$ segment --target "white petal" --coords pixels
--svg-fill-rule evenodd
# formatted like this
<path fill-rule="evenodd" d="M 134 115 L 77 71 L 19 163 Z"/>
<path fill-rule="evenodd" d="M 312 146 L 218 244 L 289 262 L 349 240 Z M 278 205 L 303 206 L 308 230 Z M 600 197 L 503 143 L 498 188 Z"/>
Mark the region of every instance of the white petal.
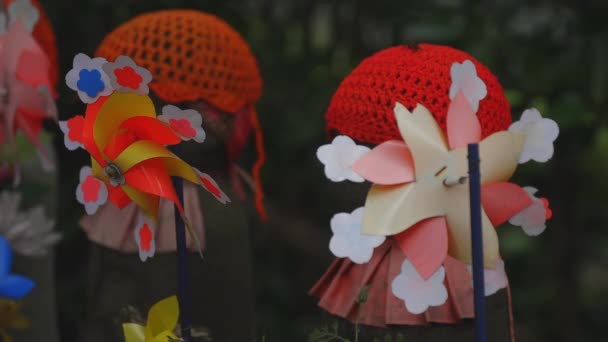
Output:
<path fill-rule="evenodd" d="M 447 290 L 444 284 L 445 274 L 445 270 L 442 265 L 430 278 L 425 281 L 417 272 L 409 260 L 404 260 L 401 269 L 401 273 L 393 280 L 391 285 L 393 294 L 397 297 L 403 300 L 407 310 L 414 314 L 420 314 L 424 312 L 431 306 L 438 306 L 442 305 L 446 302 L 448 295 Z"/>
<path fill-rule="evenodd" d="M 349 180 L 353 182 L 362 182 L 365 180 L 352 170 L 352 165 L 364 155 L 369 152 L 370 149 L 364 146 L 356 145 L 354 141 L 349 137 L 345 136 L 337 136 L 330 144 L 324 145 L 318 148 L 317 153 L 317 157 L 325 166 L 324 170 L 327 178 L 335 182 L 340 182 L 345 180 Z"/>
<path fill-rule="evenodd" d="M 146 218 L 141 214 L 139 214 L 136 223 L 136 227 L 134 230 L 134 238 L 138 247 L 138 251 L 140 260 L 144 262 L 155 255 L 156 247 L 155 243 L 156 235 L 156 225 L 150 220 Z M 150 249 L 151 250 L 147 251 L 141 248 L 141 244 L 140 231 L 146 225 L 147 225 L 152 235 L 150 243 Z"/>
<path fill-rule="evenodd" d="M 330 241 L 330 249 L 335 256 L 341 258 L 348 258 L 355 263 L 360 264 L 367 263 L 372 257 L 374 248 L 380 246 L 384 241 L 386 237 L 362 234 L 361 229 L 364 208 L 360 207 L 351 213 L 339 213 L 333 216 L 330 223 L 333 235 Z"/>
<path fill-rule="evenodd" d="M 38 10 L 31 2 L 31 0 L 17 0 L 13 2 L 8 6 L 9 21 L 9 25 L 11 25 L 18 20 L 21 21 L 28 30 L 28 31 L 32 32 L 34 28 L 40 17 L 40 14 Z"/>
<path fill-rule="evenodd" d="M 526 234 L 530 236 L 536 236 L 542 233 L 546 228 L 546 209 L 542 200 L 533 195 L 539 190 L 532 187 L 523 187 L 530 196 L 533 201 L 531 205 L 526 208 L 509 219 L 510 224 L 521 227 Z"/>
<path fill-rule="evenodd" d="M 556 122 L 547 118 L 543 118 L 537 110 L 533 108 L 524 111 L 520 120 L 514 123 L 509 127 L 509 131 L 525 135 L 525 140 L 524 145 L 519 162 L 524 163 L 533 160 L 540 162 L 545 162 L 551 159 L 554 152 L 554 148 L 553 144 L 559 134 L 559 128 Z"/>
<path fill-rule="evenodd" d="M 504 267 L 505 265 L 503 260 L 499 259 L 496 264 L 495 269 L 484 269 L 484 288 L 485 296 L 490 296 L 494 294 L 500 290 L 508 286 L 508 279 Z M 472 265 L 467 265 L 468 271 L 472 274 Z"/>

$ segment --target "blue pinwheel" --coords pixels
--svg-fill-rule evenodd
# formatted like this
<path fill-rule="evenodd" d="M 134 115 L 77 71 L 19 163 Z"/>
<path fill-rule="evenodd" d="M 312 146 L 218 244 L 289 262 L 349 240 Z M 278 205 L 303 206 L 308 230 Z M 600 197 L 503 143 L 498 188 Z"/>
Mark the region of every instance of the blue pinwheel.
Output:
<path fill-rule="evenodd" d="M 31 279 L 22 276 L 16 275 L 10 273 L 12 264 L 12 251 L 7 241 L 2 237 L 0 237 L 0 298 L 12 299 L 13 300 L 18 300 L 22 298 L 26 295 L 34 288 L 35 284 Z"/>

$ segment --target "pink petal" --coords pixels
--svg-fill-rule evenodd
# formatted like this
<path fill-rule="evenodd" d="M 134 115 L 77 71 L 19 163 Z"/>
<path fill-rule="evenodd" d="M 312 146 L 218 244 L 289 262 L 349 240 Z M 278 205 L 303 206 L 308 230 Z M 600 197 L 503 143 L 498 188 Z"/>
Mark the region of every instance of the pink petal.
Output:
<path fill-rule="evenodd" d="M 27 84 L 34 86 L 45 86 L 49 89 L 53 88 L 49 78 L 49 64 L 48 59 L 44 53 L 29 50 L 25 50 L 21 54 L 17 65 L 16 76 L 18 80 Z"/>
<path fill-rule="evenodd" d="M 468 143 L 475 143 L 481 141 L 481 127 L 475 112 L 472 108 L 468 101 L 461 91 L 459 91 L 451 103 L 447 115 L 447 130 L 450 149 L 462 148 L 466 147 Z"/>
<path fill-rule="evenodd" d="M 426 280 L 441 266 L 447 257 L 448 243 L 447 220 L 443 217 L 434 217 L 419 222 L 415 225 L 407 230 L 394 236 L 401 249 L 416 269 L 419 274 Z"/>
<path fill-rule="evenodd" d="M 407 183 L 413 181 L 415 177 L 413 158 L 409 149 L 403 141 L 392 140 L 383 143 L 377 146 L 354 163 L 351 169 L 365 179 L 375 184 L 382 185 L 393 185 Z"/>
<path fill-rule="evenodd" d="M 482 206 L 493 226 L 497 226 L 502 224 L 521 211 L 533 204 L 533 201 L 528 193 L 522 188 L 516 184 L 505 182 L 482 185 L 481 192 L 482 202 Z"/>

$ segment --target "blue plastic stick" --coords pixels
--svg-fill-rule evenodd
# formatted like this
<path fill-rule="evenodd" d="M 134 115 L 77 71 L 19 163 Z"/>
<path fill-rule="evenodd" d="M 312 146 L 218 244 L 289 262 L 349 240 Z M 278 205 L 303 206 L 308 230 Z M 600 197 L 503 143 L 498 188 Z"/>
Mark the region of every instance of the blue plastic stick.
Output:
<path fill-rule="evenodd" d="M 472 254 L 474 300 L 475 320 L 475 342 L 487 342 L 486 325 L 485 300 L 484 276 L 482 230 L 481 207 L 480 174 L 479 169 L 480 162 L 479 157 L 479 149 L 478 144 L 468 144 L 468 151 L 470 206 L 471 230 Z"/>
<path fill-rule="evenodd" d="M 188 294 L 188 278 L 187 257 L 186 232 L 185 223 L 176 205 L 175 208 L 175 223 L 177 248 L 178 276 L 178 299 L 180 311 L 179 315 L 181 328 L 182 338 L 185 342 L 191 342 L 191 329 L 190 302 Z M 183 180 L 178 177 L 173 177 L 172 181 L 179 201 L 183 204 Z M 179 147 L 173 145 L 172 152 L 178 156 Z"/>

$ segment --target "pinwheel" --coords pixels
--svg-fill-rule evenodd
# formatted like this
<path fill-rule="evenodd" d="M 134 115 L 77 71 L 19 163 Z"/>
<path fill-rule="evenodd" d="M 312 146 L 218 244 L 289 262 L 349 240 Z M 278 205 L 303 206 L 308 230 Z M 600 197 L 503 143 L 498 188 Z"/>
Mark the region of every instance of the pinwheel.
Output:
<path fill-rule="evenodd" d="M 54 100 L 56 96 L 50 76 L 50 69 L 51 65 L 48 57 L 42 48 L 32 35 L 32 31 L 39 19 L 40 15 L 37 8 L 31 4 L 30 0 L 19 0 L 11 3 L 8 7 L 8 27 L 6 27 L 7 19 L 3 12 L 0 22 L 0 28 L 2 32 L 0 36 L 0 113 L 2 113 L 0 143 L 4 144 L 4 135 L 14 150 L 17 133 L 21 131 L 37 149 L 44 168 L 50 170 L 53 166 L 49 153 L 42 144 L 41 140 L 42 124 L 45 119 L 56 119 L 57 111 Z"/>
<path fill-rule="evenodd" d="M 503 269 L 495 227 L 510 220 L 529 227 L 529 231 L 542 231 L 546 220 L 551 216 L 547 200 L 534 197 L 534 192 L 509 182 L 519 164 L 532 160 L 543 162 L 548 161 L 553 153 L 553 142 L 558 136 L 558 127 L 554 121 L 544 118 L 535 110 L 526 110 L 520 121 L 513 123 L 508 130 L 499 131 L 482 139 L 481 126 L 476 114 L 478 103 L 487 95 L 485 84 L 477 76 L 472 62 L 452 64 L 452 84 L 446 120 L 446 135 L 430 111 L 420 103 L 411 111 L 397 101 L 394 107 L 394 114 L 402 140 L 389 140 L 371 149 L 357 145 L 349 136 L 337 136 L 332 143 L 319 148 L 317 155 L 324 164 L 327 177 L 334 181 L 350 180 L 355 182 L 370 181 L 372 185 L 363 207 L 349 215 L 344 213 L 336 215 L 332 221 L 333 237 L 329 247 L 337 257 L 347 257 L 357 264 L 364 264 L 372 260 L 372 251 L 383 243 L 385 238 L 393 238 L 405 256 L 399 276 L 391 280 L 394 295 L 402 299 L 410 312 L 420 314 L 430 306 L 441 306 L 448 297 L 443 281 L 445 276 L 444 264 L 452 258 L 471 265 L 471 227 L 469 203 L 467 144 L 479 143 L 481 184 L 484 267 L 490 270 Z M 347 215 L 352 222 L 346 221 L 337 215 Z"/>
<path fill-rule="evenodd" d="M 123 323 L 123 331 L 126 342 L 166 342 L 178 339 L 174 332 L 178 321 L 179 313 L 179 306 L 176 296 L 172 296 L 156 303 L 150 308 L 145 326 L 135 323 Z"/>
<path fill-rule="evenodd" d="M 0 299 L 0 336 L 3 342 L 11 342 L 13 341 L 12 337 L 8 334 L 7 330 L 12 330 L 14 329 L 19 330 L 26 329 L 30 324 L 26 317 L 22 314 L 21 309 L 22 306 L 21 303 L 13 300 Z"/>
<path fill-rule="evenodd" d="M 82 168 L 80 174 L 80 183 L 76 192 L 77 200 L 84 205 L 87 213 L 92 215 L 108 200 L 121 209 L 133 201 L 147 214 L 135 233 L 142 259 L 154 254 L 154 223 L 158 214 L 160 199 L 166 199 L 174 203 L 183 218 L 184 212 L 182 201 L 178 198 L 170 177 L 178 177 L 200 186 L 222 203 L 230 201 L 211 176 L 193 168 L 169 150 L 167 146 L 178 145 L 181 141 L 194 140 L 201 143 L 205 138 L 199 114 L 192 110 L 182 110 L 173 106 L 165 106 L 158 117 L 148 93 L 148 84 L 151 80 L 151 75 L 147 70 L 136 65 L 129 57 L 121 56 L 112 63 L 100 58 L 90 58 L 80 53 L 74 60 L 74 68 L 65 76 L 68 86 L 78 92 L 80 99 L 88 104 L 84 116 L 78 115 L 59 124 L 65 134 L 64 143 L 69 150 L 83 148 L 91 155 L 91 166 Z"/>
<path fill-rule="evenodd" d="M 0 298 L 18 300 L 27 295 L 35 286 L 34 282 L 28 278 L 10 273 L 12 265 L 12 251 L 7 241 L 2 237 L 0 237 Z"/>

